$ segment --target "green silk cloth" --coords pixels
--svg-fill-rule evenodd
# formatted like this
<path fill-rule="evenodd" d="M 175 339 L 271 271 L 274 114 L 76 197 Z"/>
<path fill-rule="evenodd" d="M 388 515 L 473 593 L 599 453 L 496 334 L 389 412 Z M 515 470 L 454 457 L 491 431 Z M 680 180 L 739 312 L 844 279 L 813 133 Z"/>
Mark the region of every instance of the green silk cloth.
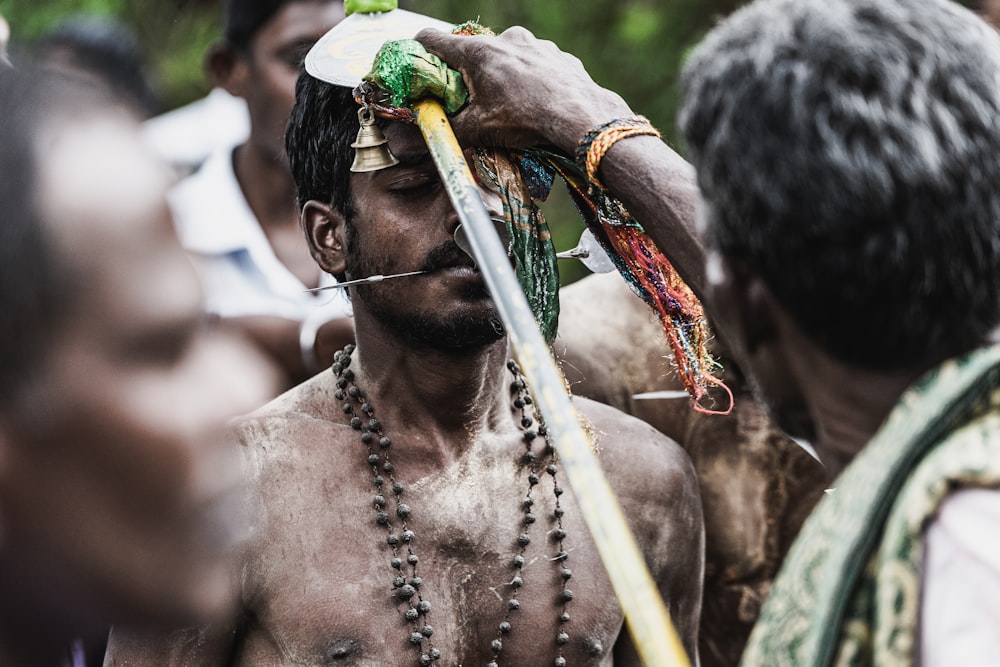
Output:
<path fill-rule="evenodd" d="M 923 532 L 948 494 L 961 487 L 1000 488 L 1000 347 L 988 347 L 946 363 L 925 376 L 903 395 L 880 430 L 837 480 L 834 491 L 821 501 L 799 534 L 773 586 L 743 656 L 742 667 L 910 666 L 917 662 Z"/>

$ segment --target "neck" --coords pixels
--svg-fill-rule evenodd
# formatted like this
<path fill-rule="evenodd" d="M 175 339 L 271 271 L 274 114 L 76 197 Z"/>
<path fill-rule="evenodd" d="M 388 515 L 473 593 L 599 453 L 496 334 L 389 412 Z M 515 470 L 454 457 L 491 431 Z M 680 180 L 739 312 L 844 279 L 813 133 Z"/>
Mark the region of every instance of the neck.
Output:
<path fill-rule="evenodd" d="M 505 365 L 509 355 L 506 338 L 474 351 L 455 353 L 423 348 L 418 349 L 402 344 L 387 334 L 372 335 L 356 311 L 357 346 L 351 367 L 357 374 L 357 383 L 371 399 L 384 422 L 394 424 L 393 430 L 398 432 L 403 424 L 408 432 L 417 433 L 429 442 L 450 443 L 467 441 L 470 435 L 488 433 L 514 428 L 510 402 L 510 379 Z"/>
<path fill-rule="evenodd" d="M 287 164 L 273 156 L 267 155 L 264 149 L 250 141 L 236 148 L 234 156 L 234 170 L 244 196 L 255 216 L 264 228 L 290 225 L 298 227 L 298 214 L 295 198 L 295 185 Z"/>
<path fill-rule="evenodd" d="M 798 376 L 815 430 L 814 447 L 832 479 L 839 475 L 842 471 L 867 444 L 877 432 L 905 390 L 918 378 L 922 371 L 904 372 L 875 372 L 859 369 L 834 360 L 819 351 L 807 360 L 800 358 L 792 362 L 793 372 Z"/>

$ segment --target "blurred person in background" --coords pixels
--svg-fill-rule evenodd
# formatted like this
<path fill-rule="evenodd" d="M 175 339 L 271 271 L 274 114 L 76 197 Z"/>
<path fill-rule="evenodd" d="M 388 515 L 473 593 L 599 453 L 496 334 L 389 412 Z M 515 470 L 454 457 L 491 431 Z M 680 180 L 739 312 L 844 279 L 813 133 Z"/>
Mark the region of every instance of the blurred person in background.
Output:
<path fill-rule="evenodd" d="M 803 522 L 829 484 L 826 472 L 816 457 L 782 432 L 753 393 L 746 378 L 720 339 L 709 341 L 713 354 L 722 363 L 721 377 L 734 394 L 733 411 L 728 415 L 708 415 L 692 409 L 690 398 L 675 369 L 662 326 L 646 304 L 617 273 L 591 275 L 560 289 L 559 334 L 552 347 L 574 394 L 601 401 L 642 419 L 679 443 L 692 459 L 698 478 L 705 521 L 705 573 L 703 601 L 698 641 L 701 667 L 730 667 L 737 663 L 773 581 Z"/>
<path fill-rule="evenodd" d="M 148 71 L 144 55 L 135 34 L 124 24 L 108 16 L 80 15 L 62 20 L 32 43 L 30 50 L 36 62 L 64 73 L 104 87 L 143 121 L 161 111 L 161 100 Z"/>
<path fill-rule="evenodd" d="M 334 352 L 354 338 L 349 301 L 339 290 L 307 294 L 307 289 L 333 285 L 337 282 L 312 261 L 300 224 L 293 182 L 283 144 L 283 135 L 294 101 L 295 83 L 304 54 L 324 33 L 345 17 L 341 0 L 227 0 L 224 37 L 206 57 L 215 85 L 246 101 L 250 118 L 250 134 L 245 142 L 214 152 L 194 174 L 179 184 L 170 197 L 180 241 L 193 257 L 206 285 L 208 311 L 220 317 L 222 325 L 245 335 L 284 369 L 287 388 L 331 364 Z"/>
<path fill-rule="evenodd" d="M 0 665 L 39 666 L 82 664 L 78 639 L 87 639 L 117 622 L 154 626 L 213 619 L 231 607 L 230 555 L 241 534 L 240 473 L 223 422 L 258 405 L 273 391 L 276 374 L 264 358 L 236 338 L 206 331 L 198 278 L 172 230 L 166 199 L 169 171 L 142 147 L 135 115 L 91 85 L 24 64 L 0 71 L 0 283 L 0 519 Z"/>
<path fill-rule="evenodd" d="M 249 115 L 245 101 L 230 94 L 222 88 L 214 87 L 207 95 L 182 106 L 151 118 L 144 123 L 142 134 L 145 142 L 159 157 L 172 166 L 179 176 L 191 175 L 211 154 L 220 149 L 231 147 L 246 141 L 249 131 Z"/>

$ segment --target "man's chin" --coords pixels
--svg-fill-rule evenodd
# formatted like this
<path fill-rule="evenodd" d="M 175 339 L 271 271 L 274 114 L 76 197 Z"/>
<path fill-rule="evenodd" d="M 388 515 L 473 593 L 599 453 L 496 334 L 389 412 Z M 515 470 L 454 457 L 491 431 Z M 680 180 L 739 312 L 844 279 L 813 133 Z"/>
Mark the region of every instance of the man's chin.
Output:
<path fill-rule="evenodd" d="M 396 334 L 407 344 L 443 353 L 466 354 L 478 352 L 495 344 L 506 337 L 506 330 L 499 316 L 495 314 L 484 318 L 464 317 L 438 321 L 409 321 L 409 326 L 395 327 Z"/>

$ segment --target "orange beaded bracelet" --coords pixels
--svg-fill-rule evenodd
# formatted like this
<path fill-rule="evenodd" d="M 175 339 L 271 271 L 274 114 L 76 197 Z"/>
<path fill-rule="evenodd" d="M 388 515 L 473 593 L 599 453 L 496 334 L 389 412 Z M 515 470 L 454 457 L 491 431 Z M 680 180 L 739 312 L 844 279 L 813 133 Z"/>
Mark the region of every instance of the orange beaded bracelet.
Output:
<path fill-rule="evenodd" d="M 629 118 L 619 118 L 596 127 L 586 133 L 579 143 L 576 150 L 576 161 L 584 171 L 589 182 L 598 188 L 605 189 L 596 176 L 601 161 L 607 152 L 613 145 L 622 139 L 633 136 L 647 135 L 661 137 L 660 133 L 643 115 Z"/>

